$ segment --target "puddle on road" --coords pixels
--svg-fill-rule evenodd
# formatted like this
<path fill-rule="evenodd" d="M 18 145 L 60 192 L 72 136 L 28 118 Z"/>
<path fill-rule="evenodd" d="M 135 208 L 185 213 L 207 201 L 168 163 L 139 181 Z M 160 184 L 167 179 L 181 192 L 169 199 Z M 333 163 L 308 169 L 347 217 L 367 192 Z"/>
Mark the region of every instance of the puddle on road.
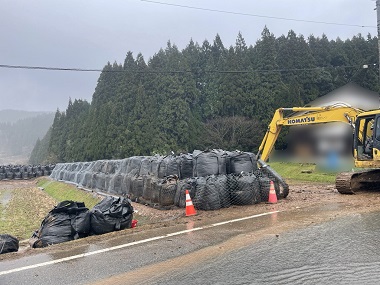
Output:
<path fill-rule="evenodd" d="M 340 218 L 331 221 L 284 233 L 278 236 L 271 236 L 234 252 L 230 253 L 226 256 L 220 256 L 214 261 L 203 264 L 198 267 L 192 267 L 190 271 L 181 272 L 181 278 L 175 278 L 165 277 L 154 282 L 150 282 L 146 284 L 166 284 L 170 285 L 187 284 L 202 284 L 206 279 L 208 284 L 300 284 L 325 284 L 329 285 L 344 284 L 379 284 L 380 274 L 379 268 L 380 264 L 380 213 L 373 213 L 369 214 L 355 214 Z M 279 217 L 283 217 L 280 212 Z"/>
<path fill-rule="evenodd" d="M 380 212 L 371 214 L 356 214 L 349 217 L 340 218 L 330 222 L 283 234 L 279 239 L 271 239 L 259 242 L 251 253 L 251 264 L 255 263 L 257 268 L 266 268 L 267 270 L 255 270 L 254 279 L 260 284 L 265 283 L 274 284 L 377 284 L 380 277 L 379 267 L 380 263 L 380 247 L 378 246 L 380 238 Z"/>

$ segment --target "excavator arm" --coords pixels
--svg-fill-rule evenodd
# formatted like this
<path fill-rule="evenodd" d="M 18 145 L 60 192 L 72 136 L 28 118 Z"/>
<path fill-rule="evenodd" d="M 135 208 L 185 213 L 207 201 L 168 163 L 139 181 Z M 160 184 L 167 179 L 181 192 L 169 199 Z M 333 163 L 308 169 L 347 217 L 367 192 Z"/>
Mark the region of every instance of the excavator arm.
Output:
<path fill-rule="evenodd" d="M 364 111 L 345 105 L 331 105 L 333 106 L 321 107 L 304 107 L 280 108 L 276 110 L 260 146 L 256 157 L 262 167 L 265 161 L 267 161 L 281 130 L 283 126 L 290 126 L 303 125 L 320 124 L 336 122 L 340 122 L 349 123 L 354 129 L 354 123 L 357 115 Z M 298 112 L 298 114 L 284 118 L 284 112 L 286 111 Z"/>

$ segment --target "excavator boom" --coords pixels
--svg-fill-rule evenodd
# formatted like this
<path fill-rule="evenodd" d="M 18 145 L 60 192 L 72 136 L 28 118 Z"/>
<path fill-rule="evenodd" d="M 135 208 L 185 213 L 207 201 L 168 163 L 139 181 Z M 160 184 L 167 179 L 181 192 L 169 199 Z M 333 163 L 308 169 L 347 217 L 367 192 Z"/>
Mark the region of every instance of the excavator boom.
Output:
<path fill-rule="evenodd" d="M 282 128 L 284 126 L 323 124 L 335 122 L 341 122 L 350 124 L 354 131 L 354 157 L 356 167 L 369 168 L 368 170 L 340 173 L 336 179 L 336 188 L 342 194 L 353 194 L 358 190 L 367 190 L 380 189 L 380 110 L 374 110 L 366 112 L 356 108 L 342 104 L 337 104 L 325 107 L 304 107 L 280 108 L 276 110 L 259 148 L 256 159 L 261 168 L 266 168 L 281 183 L 287 188 L 287 183 L 265 163 L 267 161 Z M 283 116 L 286 111 L 293 111 L 292 115 L 287 117 Z M 368 147 L 367 142 L 368 140 L 373 143 Z"/>
<path fill-rule="evenodd" d="M 350 124 L 352 127 L 358 114 L 362 113 L 364 111 L 349 106 L 333 105 L 334 106 L 322 107 L 304 107 L 282 108 L 277 109 L 275 112 L 271 122 L 262 141 L 257 154 L 257 158 L 262 160 L 267 161 L 277 139 L 283 126 L 309 125 L 314 124 L 321 124 L 335 122 L 342 122 Z M 299 113 L 288 117 L 284 117 L 284 112 L 286 111 L 298 112 Z"/>

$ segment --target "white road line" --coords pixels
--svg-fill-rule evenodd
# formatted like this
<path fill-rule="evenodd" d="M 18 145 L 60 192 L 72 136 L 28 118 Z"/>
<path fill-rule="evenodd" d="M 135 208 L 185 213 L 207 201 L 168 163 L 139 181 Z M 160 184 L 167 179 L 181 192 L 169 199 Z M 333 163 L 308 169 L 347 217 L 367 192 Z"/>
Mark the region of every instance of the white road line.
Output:
<path fill-rule="evenodd" d="M 170 237 L 192 232 L 211 228 L 227 224 L 246 220 L 260 217 L 280 212 L 281 211 L 272 211 L 274 212 L 269 212 L 245 217 L 237 219 L 229 220 L 224 222 L 216 223 L 207 226 L 194 228 L 167 234 L 129 243 L 124 244 L 103 249 L 81 254 L 71 256 L 64 258 L 36 264 L 17 268 L 9 270 L 4 271 L 0 271 L 0 276 L 8 274 L 22 271 L 35 268 L 51 265 L 85 257 L 119 249 L 141 244 Z"/>

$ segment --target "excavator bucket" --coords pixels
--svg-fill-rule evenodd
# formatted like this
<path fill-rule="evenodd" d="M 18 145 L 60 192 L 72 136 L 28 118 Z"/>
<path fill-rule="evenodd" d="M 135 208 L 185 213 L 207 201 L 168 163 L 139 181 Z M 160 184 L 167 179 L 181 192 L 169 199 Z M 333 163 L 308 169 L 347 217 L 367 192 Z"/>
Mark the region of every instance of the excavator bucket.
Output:
<path fill-rule="evenodd" d="M 276 189 L 276 193 L 278 190 L 280 194 L 279 196 L 282 198 L 286 198 L 288 196 L 289 192 L 289 187 L 288 185 L 282 177 L 273 169 L 262 160 L 258 158 L 259 169 L 262 173 L 274 181 L 276 187 L 277 184 L 280 188 L 281 189 Z"/>

